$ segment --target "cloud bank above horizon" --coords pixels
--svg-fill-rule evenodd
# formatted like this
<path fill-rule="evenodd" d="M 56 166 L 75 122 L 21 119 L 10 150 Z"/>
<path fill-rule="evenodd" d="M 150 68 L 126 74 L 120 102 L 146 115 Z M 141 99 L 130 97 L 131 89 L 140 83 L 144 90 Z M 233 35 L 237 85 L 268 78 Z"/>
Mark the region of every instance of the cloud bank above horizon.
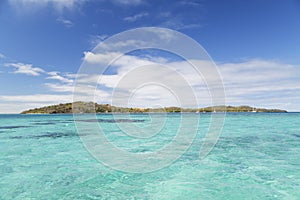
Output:
<path fill-rule="evenodd" d="M 41 94 L 19 95 L 0 95 L 1 113 L 11 112 L 18 113 L 26 109 L 61 103 L 72 102 L 75 80 L 88 84 L 97 83 L 98 87 L 95 92 L 92 87 L 88 92 L 85 88 L 82 92 L 84 96 L 99 103 L 111 103 L 112 93 L 115 88 L 122 89 L 127 92 L 132 92 L 133 85 L 128 84 L 118 85 L 126 77 L 127 73 L 142 66 L 149 66 L 146 72 L 141 70 L 133 75 L 137 78 L 142 78 L 146 76 L 154 77 L 154 80 L 164 80 L 174 85 L 179 88 L 181 83 L 176 84 L 176 81 L 172 80 L 170 74 L 160 73 L 157 67 L 162 65 L 173 69 L 187 78 L 192 87 L 196 92 L 200 105 L 206 106 L 211 105 L 211 98 L 204 79 L 199 81 L 199 77 L 188 72 L 187 62 L 183 61 L 169 61 L 160 57 L 142 57 L 131 55 L 124 55 L 114 62 L 110 68 L 114 73 L 100 75 L 98 74 L 75 74 L 63 72 L 47 72 L 41 68 L 34 67 L 28 64 L 14 63 L 7 63 L 7 66 L 12 68 L 8 73 L 21 73 L 25 76 L 39 76 L 44 77 L 43 82 L 45 93 Z M 226 101 L 227 105 L 248 105 L 257 107 L 278 108 L 294 111 L 300 110 L 296 103 L 300 101 L 300 81 L 298 78 L 300 74 L 299 66 L 292 65 L 278 62 L 259 59 L 253 59 L 235 63 L 216 63 L 223 81 L 226 93 Z M 166 90 L 156 85 L 146 87 L 135 94 L 136 98 L 127 105 L 121 104 L 114 102 L 116 106 L 140 107 L 171 106 L 178 105 L 172 95 L 168 95 Z M 106 54 L 100 55 L 94 54 L 86 51 L 82 61 L 96 63 L 105 59 L 111 59 L 113 55 Z M 204 68 L 209 64 L 204 61 L 197 60 Z M 24 65 L 27 68 L 19 68 Z"/>

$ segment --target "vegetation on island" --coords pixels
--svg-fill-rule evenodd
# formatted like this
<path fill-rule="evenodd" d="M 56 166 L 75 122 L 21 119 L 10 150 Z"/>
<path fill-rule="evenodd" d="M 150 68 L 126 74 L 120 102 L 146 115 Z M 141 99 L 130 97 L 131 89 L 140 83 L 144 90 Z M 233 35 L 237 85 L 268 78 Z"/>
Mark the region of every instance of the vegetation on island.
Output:
<path fill-rule="evenodd" d="M 134 108 L 118 107 L 107 104 L 100 104 L 92 102 L 75 102 L 73 103 L 69 103 L 54 105 L 38 108 L 36 108 L 24 111 L 20 114 L 53 114 L 88 113 L 137 113 L 158 112 L 156 113 L 163 112 L 173 113 L 180 112 L 200 112 L 198 113 L 215 112 L 272 112 L 287 112 L 286 110 L 276 109 L 256 108 L 248 106 L 236 106 L 238 107 L 230 106 L 221 106 L 198 108 L 184 108 L 176 107 L 154 108 Z"/>

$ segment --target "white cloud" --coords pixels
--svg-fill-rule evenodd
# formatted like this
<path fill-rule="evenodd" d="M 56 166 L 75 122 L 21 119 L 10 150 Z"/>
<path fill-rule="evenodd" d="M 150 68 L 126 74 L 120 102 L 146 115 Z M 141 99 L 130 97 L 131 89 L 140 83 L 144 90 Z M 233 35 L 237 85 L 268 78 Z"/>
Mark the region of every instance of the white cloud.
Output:
<path fill-rule="evenodd" d="M 160 24 L 159 22 L 157 26 L 164 27 L 176 30 L 193 29 L 201 28 L 203 26 L 199 21 L 199 13 L 201 16 L 201 11 L 198 9 L 194 9 L 198 6 L 202 4 L 201 3 L 190 1 L 181 1 L 179 2 L 174 2 L 175 6 L 177 3 L 177 6 L 182 8 L 184 10 L 188 10 L 189 12 L 184 14 L 180 13 L 165 11 L 161 12 L 156 15 L 156 18 L 160 20 Z M 189 20 L 186 19 L 188 18 Z"/>
<path fill-rule="evenodd" d="M 237 63 L 222 63 L 217 66 L 219 70 L 223 81 L 226 92 L 227 104 L 239 105 L 244 104 L 266 107 L 276 105 L 283 106 L 278 108 L 293 110 L 300 110 L 300 105 L 297 104 L 300 94 L 300 67 L 275 61 L 254 59 Z M 182 61 L 172 62 L 165 61 L 157 63 L 154 59 L 140 58 L 140 57 L 125 55 L 114 61 L 111 65 L 117 67 L 116 74 L 110 75 L 102 75 L 100 80 L 98 75 L 91 75 L 86 77 L 82 77 L 81 81 L 89 83 L 97 83 L 109 88 L 118 88 L 126 93 L 131 93 L 135 83 L 140 79 L 147 80 L 147 77 L 151 77 L 154 83 L 164 81 L 170 84 L 175 88 L 180 88 L 181 84 L 178 80 L 172 78 L 171 73 L 163 73 L 163 71 L 155 67 L 155 65 L 163 64 L 168 66 L 173 69 L 184 77 L 195 91 L 197 96 L 201 103 L 210 104 L 210 99 L 209 92 L 205 83 L 205 80 L 200 78 L 197 73 L 192 71 L 188 63 Z M 194 60 L 193 62 L 200 66 L 202 71 L 207 74 L 204 78 L 212 83 L 215 79 L 209 71 L 211 63 L 204 61 Z M 112 58 L 111 54 L 94 54 L 89 52 L 90 57 L 86 57 L 87 61 L 91 61 L 95 63 Z M 151 88 L 148 87 L 149 95 L 144 94 L 145 91 L 143 91 L 144 98 L 139 98 L 139 102 L 143 101 L 145 105 L 149 105 L 149 102 L 158 103 L 153 101 L 149 96 L 164 97 L 163 93 L 152 95 L 150 93 Z M 134 70 L 143 65 L 150 65 L 149 70 L 136 72 Z M 121 81 L 131 76 L 132 81 Z"/>
<path fill-rule="evenodd" d="M 274 61 L 262 60 L 255 60 L 257 59 L 238 63 L 230 63 L 220 64 L 219 68 L 222 75 L 226 90 L 227 100 L 229 103 L 254 105 L 255 106 L 269 107 L 272 105 L 281 105 L 283 109 L 296 110 L 300 110 L 300 106 L 295 99 L 299 99 L 300 92 L 300 70 L 299 66 L 291 65 Z"/>
<path fill-rule="evenodd" d="M 65 9 L 72 9 L 77 6 L 78 6 L 87 1 L 88 0 L 9 0 L 10 3 L 14 6 L 20 10 L 28 9 L 32 10 L 34 8 L 38 8 L 45 7 L 49 5 L 53 6 L 57 11 L 62 12 L 64 8 Z"/>
<path fill-rule="evenodd" d="M 140 58 L 136 56 L 128 55 L 124 55 L 120 53 L 114 52 L 100 54 L 100 53 L 96 54 L 92 52 L 84 52 L 85 55 L 83 59 L 85 61 L 88 63 L 94 64 L 98 64 L 99 67 L 104 64 L 107 64 L 107 68 L 113 66 L 117 67 L 118 73 L 118 75 L 122 75 L 128 71 L 128 70 L 132 70 L 139 66 L 150 65 L 163 64 L 167 62 L 167 60 L 161 57 L 149 57 L 151 56 Z M 95 76 L 91 75 L 87 76 L 83 76 L 84 81 L 94 82 L 95 80 Z M 109 76 L 112 77 L 112 75 Z M 105 77 L 107 76 L 102 76 Z"/>
<path fill-rule="evenodd" d="M 200 2 L 192 1 L 188 0 L 190 1 L 180 1 L 179 3 L 182 5 L 195 6 L 199 6 L 202 4 Z"/>
<path fill-rule="evenodd" d="M 139 107 L 148 107 L 177 105 L 176 96 L 177 95 L 189 98 L 190 92 L 187 87 L 184 87 L 184 79 L 189 84 L 194 91 L 202 106 L 210 105 L 211 101 L 210 95 L 204 80 L 197 74 L 187 62 L 179 61 L 171 61 L 157 57 L 141 57 L 130 55 L 124 55 L 118 58 L 120 54 L 116 52 L 100 54 L 95 54 L 91 52 L 85 52 L 84 61 L 91 63 L 95 66 L 98 64 L 109 62 L 116 58 L 111 66 L 115 68 L 113 74 L 103 74 L 99 80 L 99 75 L 92 72 L 84 74 L 72 74 L 56 72 L 47 72 L 40 68 L 32 67 L 32 65 L 20 63 L 9 63 L 5 65 L 16 69 L 15 73 L 21 73 L 34 76 L 38 76 L 42 73 L 47 75 L 46 79 L 58 80 L 54 83 L 43 83 L 49 91 L 62 94 L 49 95 L 43 94 L 30 95 L 0 96 L 0 103 L 4 105 L 14 101 L 16 105 L 21 105 L 25 102 L 28 105 L 42 105 L 54 104 L 64 102 L 71 102 L 75 84 L 74 80 L 77 76 L 77 90 L 79 99 L 89 101 L 96 101 L 102 103 L 111 103 L 112 98 L 115 105 L 124 106 L 135 105 Z M 218 68 L 221 74 L 226 92 L 227 105 L 247 105 L 259 107 L 278 108 L 286 109 L 291 111 L 300 110 L 299 99 L 300 101 L 300 66 L 293 65 L 267 60 L 254 59 L 236 63 L 222 63 L 218 64 Z M 211 68 L 210 63 L 206 61 L 192 60 L 200 66 L 201 70 L 208 74 L 205 78 L 209 80 L 214 80 L 208 70 Z M 163 87 L 154 83 L 163 83 L 168 87 Z M 119 43 L 114 46 L 122 46 L 126 44 Z M 97 83 L 99 88 L 93 88 Z M 186 98 L 185 103 L 189 103 L 188 98 Z M 116 88 L 114 97 L 112 92 Z M 176 91 L 174 97 L 172 90 Z M 23 106 L 15 106 L 19 109 Z M 147 83 L 145 86 L 140 83 Z M 147 66 L 142 69 L 141 66 Z M 184 77 L 181 81 L 180 77 Z"/>
<path fill-rule="evenodd" d="M 71 74 L 65 73 L 67 74 L 63 75 L 59 72 L 56 71 L 48 72 L 42 69 L 37 67 L 33 67 L 33 65 L 32 64 L 16 63 L 5 63 L 4 66 L 14 68 L 13 74 L 14 73 L 24 74 L 34 76 L 38 76 L 42 74 L 49 75 L 45 78 L 48 79 L 57 80 L 64 83 L 73 83 L 74 80 L 73 80 L 76 76 L 76 74 Z"/>
<path fill-rule="evenodd" d="M 91 52 L 84 52 L 84 61 L 91 63 L 95 63 L 99 64 L 101 63 L 105 64 L 110 62 L 116 58 L 122 54 L 120 54 L 115 52 L 102 54 L 95 54 Z"/>
<path fill-rule="evenodd" d="M 150 29 L 146 31 L 150 32 L 149 33 L 153 32 L 155 34 L 150 36 L 154 37 L 157 36 L 158 36 L 160 40 L 167 41 L 169 41 L 176 40 L 178 37 L 177 33 L 174 32 L 166 29 Z"/>
<path fill-rule="evenodd" d="M 73 95 L 60 95 L 40 94 L 36 94 L 32 95 L 10 95 L 12 96 L 4 95 L 0 96 L 0 113 L 19 113 L 25 110 L 35 108 L 51 105 L 55 104 L 71 102 L 72 102 Z"/>
<path fill-rule="evenodd" d="M 199 76 L 192 76 L 197 73 L 189 64 L 182 62 L 169 62 L 165 59 L 149 57 L 145 57 L 141 58 L 136 56 L 128 55 L 124 55 L 113 61 L 110 65 L 116 67 L 116 74 L 110 75 L 101 75 L 91 74 L 88 76 L 83 77 L 77 80 L 79 83 L 92 84 L 98 84 L 111 90 L 116 89 L 119 95 L 118 100 L 113 102 L 120 106 L 124 106 L 124 101 L 132 91 L 136 89 L 140 84 L 144 82 L 159 83 L 164 84 L 171 88 L 171 90 L 175 90 L 181 96 L 189 97 L 190 93 L 191 93 L 190 88 L 196 86 L 204 91 L 198 93 L 202 98 L 208 99 L 208 94 L 203 80 L 199 80 Z M 169 101 L 163 92 L 165 89 L 159 90 L 155 89 L 159 86 L 155 84 L 146 87 L 148 92 L 153 91 L 142 98 L 139 97 L 139 103 L 143 99 L 144 105 L 158 104 L 168 106 L 175 101 Z M 97 63 L 101 64 L 105 61 L 109 62 L 117 56 L 109 54 L 94 54 L 91 52 L 85 57 L 85 61 L 95 64 Z M 194 105 L 186 100 L 183 106 Z M 199 87 L 200 86 L 204 87 L 204 90 Z M 138 104 L 142 107 L 142 102 Z M 120 95 L 126 95 L 121 98 Z M 161 66 L 166 64 L 166 67 Z M 144 69 L 139 67 L 144 66 Z M 184 80 L 185 78 L 189 80 Z"/>
<path fill-rule="evenodd" d="M 94 47 L 99 44 L 99 43 L 103 41 L 109 37 L 110 36 L 106 34 L 102 34 L 100 35 L 94 35 L 90 36 L 89 43 L 90 43 L 92 47 Z"/>
<path fill-rule="evenodd" d="M 115 51 L 122 50 L 124 48 L 138 48 L 146 46 L 150 46 L 152 45 L 151 41 L 135 40 L 128 40 L 124 41 L 120 40 L 122 41 L 110 41 L 106 43 L 101 44 L 100 48 L 111 51 Z M 161 36 L 159 37 L 164 36 L 163 32 Z"/>
<path fill-rule="evenodd" d="M 300 85 L 300 80 L 296 77 L 300 77 L 300 73 L 299 66 L 290 65 L 273 61 L 259 60 L 251 60 L 246 62 L 236 63 L 227 63 L 219 65 L 220 71 L 223 77 L 224 82 L 228 87 L 235 88 L 244 88 L 244 91 L 248 92 L 263 91 L 276 91 L 292 89 L 299 89 Z"/>
<path fill-rule="evenodd" d="M 177 17 L 173 17 L 175 16 L 171 17 L 170 17 L 159 25 L 159 26 L 168 28 L 176 30 L 193 29 L 197 28 L 201 28 L 202 26 L 201 24 L 197 23 L 190 23 L 188 24 L 183 22 L 183 20 Z"/>
<path fill-rule="evenodd" d="M 68 95 L 44 94 L 36 94 L 32 95 L 4 95 L 0 96 L 0 100 L 4 101 L 13 102 L 28 102 L 32 103 L 33 102 L 42 103 L 61 102 L 68 102 L 72 101 L 72 95 Z"/>
<path fill-rule="evenodd" d="M 0 113 L 19 113 L 25 110 L 35 108 L 57 104 L 62 103 L 68 103 L 73 101 L 73 95 L 71 94 L 35 94 L 31 95 L 0 95 Z M 92 99 L 91 95 L 88 98 Z"/>
<path fill-rule="evenodd" d="M 54 72 L 50 72 L 46 73 L 50 76 L 45 79 L 49 79 L 58 80 L 65 83 L 71 83 L 74 81 L 71 79 L 67 78 L 60 75 L 59 76 L 59 72 L 58 72 L 52 71 Z"/>
<path fill-rule="evenodd" d="M 34 76 L 38 76 L 42 73 L 44 73 L 46 72 L 42 69 L 37 67 L 33 67 L 33 65 L 32 64 L 16 63 L 6 63 L 5 66 L 8 67 L 12 67 L 16 70 L 12 73 L 17 73 L 29 75 Z"/>
<path fill-rule="evenodd" d="M 109 97 L 111 97 L 111 94 L 107 91 L 106 91 L 92 87 L 91 85 L 85 84 L 77 84 L 75 89 L 75 85 L 74 84 L 56 83 L 45 83 L 45 85 L 49 90 L 57 93 L 58 92 L 66 94 L 73 94 L 74 90 L 76 89 L 77 98 L 83 99 L 86 101 L 94 101 L 92 100 L 101 98 L 102 100 L 109 101 Z"/>
<path fill-rule="evenodd" d="M 45 86 L 51 90 L 51 91 L 58 92 L 63 92 L 72 93 L 74 90 L 74 85 L 65 84 L 51 83 L 45 83 Z"/>
<path fill-rule="evenodd" d="M 113 0 L 111 1 L 117 5 L 124 6 L 124 5 L 127 6 L 136 6 L 141 4 L 144 3 L 144 0 Z"/>
<path fill-rule="evenodd" d="M 14 103 L 5 102 L 5 103 L 0 102 L 0 113 L 3 114 L 14 114 L 21 113 L 22 111 L 34 108 L 41 107 L 48 105 L 47 103 L 26 103 L 22 102 L 18 103 L 14 102 Z"/>
<path fill-rule="evenodd" d="M 150 15 L 146 12 L 141 12 L 141 13 L 131 16 L 126 17 L 125 16 L 124 21 L 131 22 L 137 21 L 137 20 L 147 16 Z"/>
<path fill-rule="evenodd" d="M 72 21 L 65 19 L 61 17 L 59 17 L 58 19 L 57 17 L 57 22 L 58 22 L 64 25 L 65 27 L 70 28 L 74 26 L 74 23 Z"/>
<path fill-rule="evenodd" d="M 0 53 L 0 59 L 1 59 L 6 57 L 4 54 Z"/>
<path fill-rule="evenodd" d="M 128 32 L 126 38 L 115 37 L 111 37 L 99 44 L 100 45 L 96 47 L 95 51 L 99 53 L 98 49 L 102 52 L 104 51 L 103 50 L 111 52 L 126 52 L 129 50 L 145 48 L 150 48 L 162 42 L 162 41 L 167 42 L 178 39 L 179 35 L 175 32 L 173 32 L 167 29 L 161 29 L 151 28 L 146 30 L 138 29 L 131 31 Z M 105 38 L 106 39 L 106 35 L 102 36 L 100 34 L 99 38 L 98 36 L 93 36 L 92 39 L 92 43 L 94 44 L 101 41 Z M 128 37 L 130 33 L 130 38 L 135 38 L 133 39 L 129 39 Z"/>

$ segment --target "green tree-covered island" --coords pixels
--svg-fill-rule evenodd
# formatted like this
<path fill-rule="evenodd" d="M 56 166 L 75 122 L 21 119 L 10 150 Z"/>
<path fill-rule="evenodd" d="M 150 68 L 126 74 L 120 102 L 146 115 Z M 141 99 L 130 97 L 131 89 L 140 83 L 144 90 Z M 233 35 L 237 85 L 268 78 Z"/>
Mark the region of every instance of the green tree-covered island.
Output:
<path fill-rule="evenodd" d="M 73 103 L 69 103 L 54 105 L 38 108 L 31 109 L 21 112 L 21 114 L 59 114 L 82 113 L 133 113 L 164 112 L 172 113 L 173 112 L 195 112 L 197 113 L 216 112 L 267 112 L 271 113 L 278 112 L 280 113 L 287 112 L 286 110 L 278 109 L 255 108 L 248 106 L 221 106 L 198 108 L 184 108 L 176 107 L 154 108 L 134 108 L 118 107 L 107 104 L 100 104 L 92 102 L 75 102 Z M 75 104 L 75 106 L 72 105 Z"/>

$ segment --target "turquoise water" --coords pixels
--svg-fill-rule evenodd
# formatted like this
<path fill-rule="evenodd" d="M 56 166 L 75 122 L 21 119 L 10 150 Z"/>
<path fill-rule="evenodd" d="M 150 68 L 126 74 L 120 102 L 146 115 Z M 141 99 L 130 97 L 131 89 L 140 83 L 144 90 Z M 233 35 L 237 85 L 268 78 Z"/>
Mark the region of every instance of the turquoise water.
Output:
<path fill-rule="evenodd" d="M 203 138 L 209 126 L 210 114 L 201 114 L 200 118 L 198 134 L 191 147 L 184 155 L 171 165 L 160 170 L 148 173 L 140 174 L 127 173 L 110 169 L 99 162 L 88 153 L 77 134 L 72 115 L 0 115 L 0 199 L 123 199 L 256 199 L 300 199 L 300 113 L 267 114 L 259 113 L 238 113 L 234 114 L 227 114 L 223 132 L 217 144 L 210 154 L 203 160 L 198 160 L 199 152 Z M 154 137 L 142 140 L 134 140 L 129 136 L 124 135 L 118 128 L 111 115 L 98 115 L 101 125 L 106 133 L 107 138 L 117 146 L 132 152 L 141 152 L 154 151 L 172 140 L 180 123 L 180 114 L 167 115 L 166 125 L 159 134 Z M 137 122 L 125 121 L 120 123 L 135 123 L 141 127 L 146 126 L 149 121 L 148 115 L 134 115 L 133 118 L 145 120 Z M 191 118 L 200 116 L 196 114 L 189 114 Z M 157 114 L 153 117 L 162 118 L 161 114 Z M 86 123 L 96 123 L 87 121 Z"/>

